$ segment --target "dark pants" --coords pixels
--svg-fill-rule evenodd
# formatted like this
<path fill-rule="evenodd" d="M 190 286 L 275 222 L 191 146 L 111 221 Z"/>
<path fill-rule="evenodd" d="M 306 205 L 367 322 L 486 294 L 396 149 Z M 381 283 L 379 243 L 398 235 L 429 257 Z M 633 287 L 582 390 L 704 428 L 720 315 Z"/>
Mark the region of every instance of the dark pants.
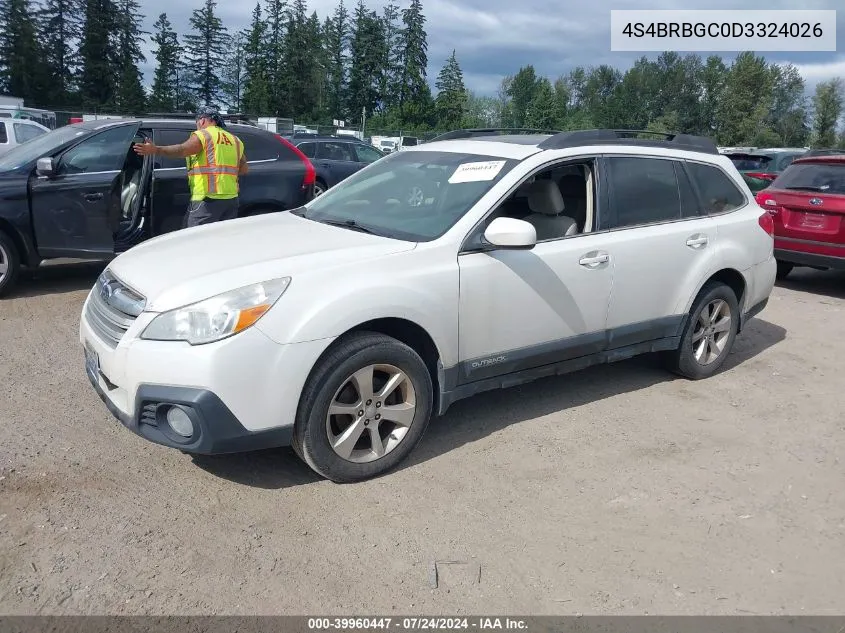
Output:
<path fill-rule="evenodd" d="M 185 219 L 185 227 L 188 228 L 204 224 L 233 219 L 237 217 L 239 206 L 239 200 L 237 197 L 232 199 L 211 199 L 207 198 L 201 201 L 191 201 L 189 205 L 189 209 Z"/>

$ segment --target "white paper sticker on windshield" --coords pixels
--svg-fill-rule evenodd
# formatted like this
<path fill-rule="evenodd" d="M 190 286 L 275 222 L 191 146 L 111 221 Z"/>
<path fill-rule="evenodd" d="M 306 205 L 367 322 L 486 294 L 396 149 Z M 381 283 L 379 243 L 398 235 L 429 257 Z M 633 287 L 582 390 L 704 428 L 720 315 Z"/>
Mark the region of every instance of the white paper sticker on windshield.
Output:
<path fill-rule="evenodd" d="M 484 162 L 465 163 L 460 165 L 449 179 L 449 184 L 488 181 L 492 181 L 499 173 L 506 163 L 506 161 L 488 161 Z"/>

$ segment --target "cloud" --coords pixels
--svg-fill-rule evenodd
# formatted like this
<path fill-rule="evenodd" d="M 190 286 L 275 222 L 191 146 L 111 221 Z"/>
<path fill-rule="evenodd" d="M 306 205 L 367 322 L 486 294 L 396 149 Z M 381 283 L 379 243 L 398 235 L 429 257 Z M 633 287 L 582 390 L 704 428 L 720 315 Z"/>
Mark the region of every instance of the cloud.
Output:
<path fill-rule="evenodd" d="M 494 94 L 504 76 L 515 73 L 522 65 L 533 64 L 538 73 L 554 79 L 575 67 L 608 64 L 624 71 L 642 54 L 610 52 L 610 10 L 615 9 L 643 9 L 643 0 L 520 0 L 517 4 L 510 0 L 422 0 L 428 38 L 429 79 L 433 83 L 441 66 L 454 49 L 464 72 L 467 87 L 480 94 Z M 838 75 L 845 78 L 845 57 L 832 53 L 765 53 L 772 62 L 792 62 L 800 69 L 811 91 L 819 82 Z M 145 0 L 144 7 L 148 32 L 160 12 L 166 12 L 177 30 L 183 34 L 187 29 L 191 11 L 200 5 L 201 0 L 170 2 L 166 0 Z M 708 0 L 705 8 L 718 10 L 739 9 L 757 9 L 767 13 L 777 9 L 796 9 L 794 0 Z M 233 32 L 248 27 L 255 4 L 254 0 L 218 4 L 217 10 L 225 25 Z M 691 0 L 650 0 L 649 9 L 702 9 L 702 4 Z M 336 0 L 310 0 L 309 12 L 316 10 L 322 20 L 335 9 Z M 804 0 L 801 9 L 836 9 L 842 0 Z M 839 10 L 837 18 L 838 50 L 845 50 L 845 11 Z M 151 82 L 154 60 L 149 45 L 146 50 L 148 60 L 142 69 L 147 82 Z M 381 12 L 386 0 L 366 1 L 368 7 Z M 346 0 L 346 6 L 352 13 L 355 0 Z M 735 54 L 717 52 L 729 61 Z M 407 6 L 409 0 L 398 0 L 402 6 Z"/>

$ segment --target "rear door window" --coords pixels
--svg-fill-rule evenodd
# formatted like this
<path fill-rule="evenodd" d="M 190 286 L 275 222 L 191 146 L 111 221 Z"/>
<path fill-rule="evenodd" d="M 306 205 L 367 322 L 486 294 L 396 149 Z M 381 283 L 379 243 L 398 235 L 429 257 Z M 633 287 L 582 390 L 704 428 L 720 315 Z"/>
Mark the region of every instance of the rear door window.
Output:
<path fill-rule="evenodd" d="M 191 130 L 185 129 L 157 129 L 154 133 L 155 143 L 160 146 L 180 145 L 186 142 L 191 134 Z M 162 156 L 155 157 L 156 164 L 156 168 L 165 169 L 186 168 L 186 160 L 182 158 L 173 158 Z"/>
<path fill-rule="evenodd" d="M 770 186 L 774 189 L 780 189 L 802 191 L 808 191 L 831 194 L 845 195 L 845 162 L 840 163 L 810 163 L 790 165 Z"/>
<path fill-rule="evenodd" d="M 327 142 L 320 143 L 319 154 L 320 158 L 324 160 L 345 161 L 356 161 L 357 159 L 353 154 L 349 143 Z"/>
<path fill-rule="evenodd" d="M 676 220 L 681 218 L 681 196 L 674 161 L 665 159 L 630 157 L 617 157 L 607 159 L 609 186 L 612 199 L 613 217 L 610 228 L 623 228 Z"/>
<path fill-rule="evenodd" d="M 697 186 L 700 195 L 704 213 L 709 215 L 732 211 L 746 205 L 745 197 L 729 177 L 720 169 L 711 165 L 692 162 L 687 162 L 686 168 Z"/>
<path fill-rule="evenodd" d="M 303 154 L 309 158 L 316 158 L 316 151 L 317 147 L 316 143 L 310 142 L 306 142 L 300 144 L 297 146 Z"/>

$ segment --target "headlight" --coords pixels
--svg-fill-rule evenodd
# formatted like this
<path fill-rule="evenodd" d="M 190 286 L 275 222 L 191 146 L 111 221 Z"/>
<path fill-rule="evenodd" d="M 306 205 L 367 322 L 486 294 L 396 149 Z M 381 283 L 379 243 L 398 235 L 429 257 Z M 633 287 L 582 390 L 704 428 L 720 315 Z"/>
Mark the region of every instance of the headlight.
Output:
<path fill-rule="evenodd" d="M 256 284 L 218 295 L 194 304 L 160 314 L 146 327 L 141 336 L 142 340 L 185 341 L 193 345 L 205 344 L 217 341 L 240 332 L 254 325 L 275 303 L 285 292 L 291 281 L 291 277 L 287 277 Z"/>

